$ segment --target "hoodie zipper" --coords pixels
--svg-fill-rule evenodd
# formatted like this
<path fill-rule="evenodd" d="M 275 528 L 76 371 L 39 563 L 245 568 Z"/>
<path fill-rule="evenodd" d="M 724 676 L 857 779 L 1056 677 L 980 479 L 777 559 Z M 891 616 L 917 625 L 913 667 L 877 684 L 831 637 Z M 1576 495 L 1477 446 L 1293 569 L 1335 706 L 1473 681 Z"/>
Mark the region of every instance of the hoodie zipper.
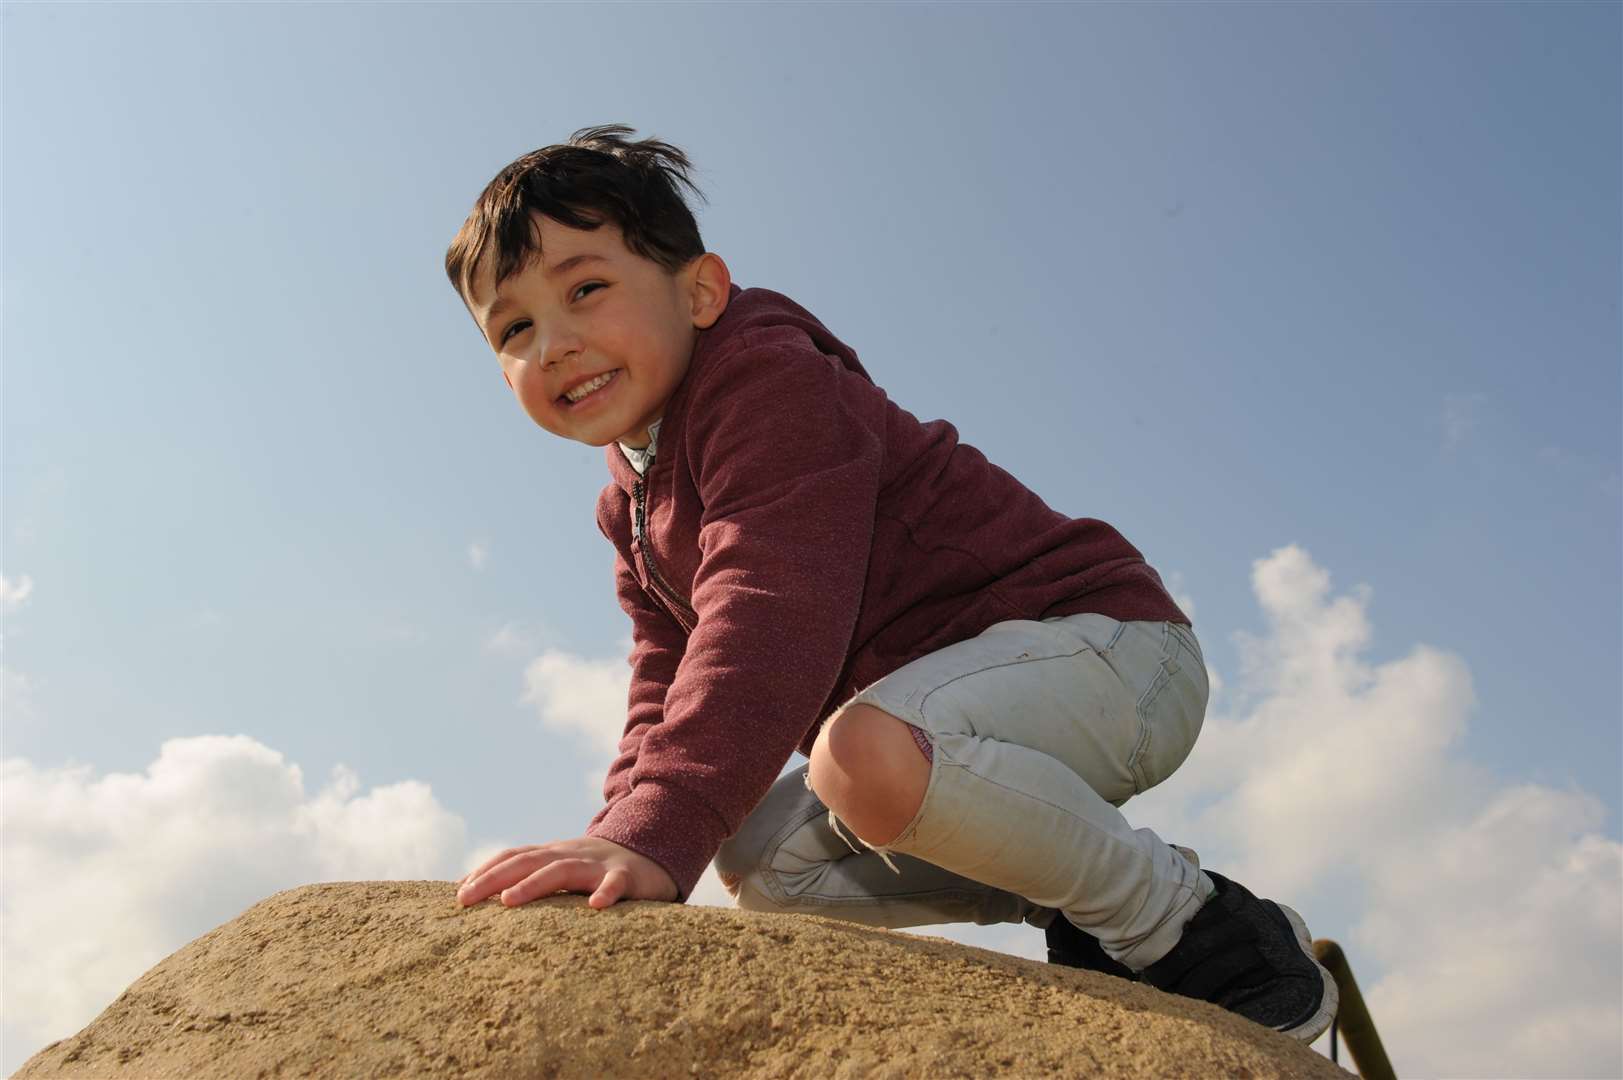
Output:
<path fill-rule="evenodd" d="M 687 633 L 691 634 L 696 627 L 697 615 L 689 603 L 682 599 L 660 573 L 648 547 L 645 530 L 647 491 L 645 481 L 639 479 L 634 482 L 633 494 L 635 506 L 634 515 L 634 535 L 647 580 L 653 587 L 652 591 L 657 599 L 661 600 Z"/>

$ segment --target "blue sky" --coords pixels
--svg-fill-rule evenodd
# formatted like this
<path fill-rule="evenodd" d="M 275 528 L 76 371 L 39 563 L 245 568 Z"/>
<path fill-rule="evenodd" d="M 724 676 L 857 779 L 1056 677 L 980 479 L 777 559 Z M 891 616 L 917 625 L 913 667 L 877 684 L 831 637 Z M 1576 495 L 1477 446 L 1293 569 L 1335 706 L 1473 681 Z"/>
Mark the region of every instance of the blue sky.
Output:
<path fill-rule="evenodd" d="M 1317 934 L 1344 941 L 1406 1071 L 1615 1075 L 1623 1005 L 1623 944 L 1551 928 L 1589 925 L 1558 904 L 1525 925 L 1527 969 L 1497 972 L 1522 988 L 1565 985 L 1548 966 L 1569 947 L 1591 970 L 1562 1051 L 1506 1036 L 1515 996 L 1454 1002 L 1482 1019 L 1487 1058 L 1458 1057 L 1378 1009 L 1411 1012 L 1425 974 L 1405 970 L 1398 865 L 1364 858 L 1417 837 L 1490 853 L 1436 886 L 1431 912 L 1480 887 L 1539 880 L 1604 923 L 1615 909 L 1623 776 L 1623 387 L 1620 383 L 1620 10 L 1615 4 L 1452 5 L 8 5 L 4 11 L 3 493 L 6 986 L 33 973 L 61 980 L 48 1010 L 5 996 L 6 1072 L 46 1041 L 71 1033 L 150 963 L 271 891 L 326 877 L 455 877 L 491 845 L 575 836 L 591 815 L 628 627 L 610 591 L 611 553 L 591 520 L 602 452 L 551 437 L 524 418 L 440 268 L 445 247 L 483 184 L 511 158 L 592 124 L 621 122 L 684 147 L 698 165 L 700 230 L 740 284 L 787 292 L 850 344 L 891 397 L 922 418 L 940 417 L 1063 512 L 1116 524 L 1188 603 L 1219 689 L 1187 778 L 1124 808 L 1129 818 L 1286 888 Z M 158 831 L 202 811 L 154 793 L 178 775 L 186 792 L 238 791 L 221 806 L 252 835 L 294 836 L 318 804 L 333 822 L 318 861 L 255 869 L 237 893 L 217 884 L 208 837 L 164 847 L 174 898 L 87 868 L 132 865 L 117 798 L 141 799 Z M 147 920 L 155 944 L 74 973 L 58 964 L 89 931 L 42 913 L 68 873 Z M 364 812 L 405 791 L 428 841 L 369 842 Z M 1316 808 L 1338 811 L 1293 847 L 1273 834 Z M 1034 954 L 1013 927 L 963 939 Z M 1336 746 L 1326 774 L 1289 754 Z M 1479 910 L 1486 935 L 1512 916 Z"/>

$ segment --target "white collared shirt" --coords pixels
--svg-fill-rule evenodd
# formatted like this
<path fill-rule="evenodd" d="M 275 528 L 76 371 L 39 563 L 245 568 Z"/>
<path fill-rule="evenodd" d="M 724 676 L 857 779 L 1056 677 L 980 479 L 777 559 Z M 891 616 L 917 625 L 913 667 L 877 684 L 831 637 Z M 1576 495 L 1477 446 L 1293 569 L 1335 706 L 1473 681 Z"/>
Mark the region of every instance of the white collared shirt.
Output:
<path fill-rule="evenodd" d="M 649 445 L 642 449 L 633 448 L 622 442 L 618 444 L 622 452 L 635 471 L 640 475 L 644 475 L 653 462 L 657 445 L 658 430 L 662 422 L 662 418 L 649 425 Z"/>

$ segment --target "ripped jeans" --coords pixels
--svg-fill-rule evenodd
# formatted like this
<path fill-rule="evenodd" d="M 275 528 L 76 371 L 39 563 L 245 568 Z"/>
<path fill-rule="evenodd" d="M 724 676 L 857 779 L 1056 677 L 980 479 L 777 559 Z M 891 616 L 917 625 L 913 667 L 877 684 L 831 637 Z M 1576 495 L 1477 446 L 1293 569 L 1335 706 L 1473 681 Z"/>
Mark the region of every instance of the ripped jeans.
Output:
<path fill-rule="evenodd" d="M 931 759 L 928 786 L 915 817 L 892 842 L 879 849 L 855 838 L 809 790 L 806 766 L 782 776 L 716 856 L 716 868 L 742 908 L 807 913 L 893 928 L 952 922 L 1026 922 L 1045 927 L 1057 911 L 1098 938 L 1108 954 L 1138 971 L 1168 953 L 1214 886 L 1195 863 L 1145 828 L 1133 829 L 1117 808 L 1129 798 L 1161 782 L 1186 759 L 1203 723 L 1209 683 L 1198 643 L 1188 626 L 1160 621 L 1121 622 L 1093 613 L 1035 621 L 1008 621 L 905 665 L 852 697 L 916 727 Z"/>

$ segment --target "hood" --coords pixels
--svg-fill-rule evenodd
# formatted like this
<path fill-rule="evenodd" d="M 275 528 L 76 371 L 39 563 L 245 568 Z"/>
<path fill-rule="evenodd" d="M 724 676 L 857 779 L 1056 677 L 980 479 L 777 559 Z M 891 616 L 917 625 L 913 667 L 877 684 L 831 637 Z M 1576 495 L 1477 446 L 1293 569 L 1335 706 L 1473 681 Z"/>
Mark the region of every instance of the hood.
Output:
<path fill-rule="evenodd" d="M 854 351 L 831 332 L 810 312 L 785 295 L 763 288 L 744 289 L 733 283 L 726 309 L 712 326 L 699 332 L 688 371 L 668 402 L 662 418 L 660 438 L 662 444 L 679 437 L 688 392 L 710 360 L 734 345 L 738 338 L 753 331 L 789 327 L 802 331 L 820 352 L 839 359 L 846 369 L 868 381 L 873 382 Z M 610 472 L 616 484 L 629 494 L 641 477 L 626 460 L 617 443 L 612 442 L 603 448 Z"/>

